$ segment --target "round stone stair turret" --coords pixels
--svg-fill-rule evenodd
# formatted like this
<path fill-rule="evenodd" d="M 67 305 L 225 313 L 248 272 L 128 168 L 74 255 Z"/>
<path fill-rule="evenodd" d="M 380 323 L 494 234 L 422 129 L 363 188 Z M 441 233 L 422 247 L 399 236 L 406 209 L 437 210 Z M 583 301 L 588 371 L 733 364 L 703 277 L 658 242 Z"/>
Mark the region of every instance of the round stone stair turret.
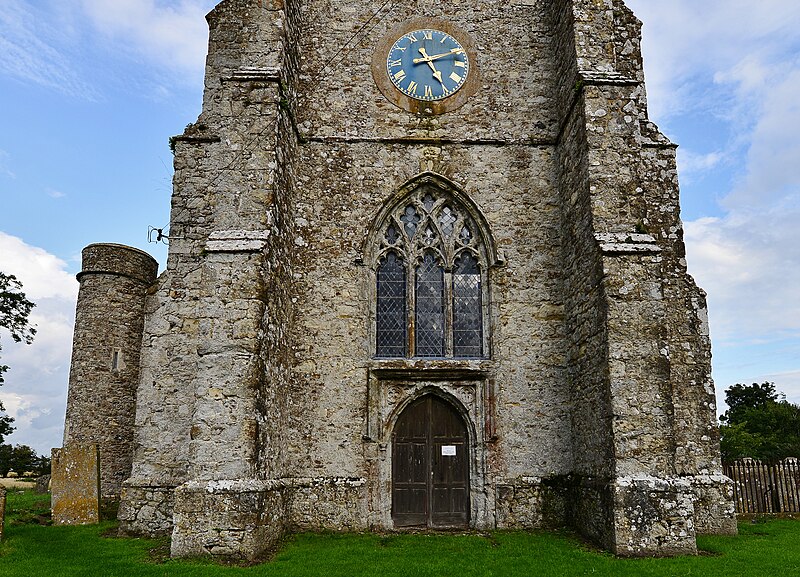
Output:
<path fill-rule="evenodd" d="M 159 264 L 150 255 L 138 249 L 116 244 L 91 244 L 82 251 L 82 271 L 77 275 L 80 285 L 77 304 L 64 438 L 64 446 L 96 444 L 99 448 L 101 497 L 114 499 L 119 496 L 121 484 L 130 474 L 133 455 L 133 433 L 146 293 L 156 279 Z"/>

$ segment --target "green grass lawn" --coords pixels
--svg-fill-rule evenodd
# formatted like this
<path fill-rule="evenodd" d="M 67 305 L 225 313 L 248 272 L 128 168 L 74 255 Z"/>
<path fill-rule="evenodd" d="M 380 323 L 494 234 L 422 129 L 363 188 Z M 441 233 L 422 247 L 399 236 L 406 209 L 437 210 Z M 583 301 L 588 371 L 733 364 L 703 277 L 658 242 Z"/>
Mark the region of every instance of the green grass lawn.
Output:
<path fill-rule="evenodd" d="M 568 533 L 495 532 L 489 535 L 398 534 L 382 535 L 305 534 L 292 537 L 270 562 L 251 567 L 230 567 L 201 562 L 164 560 L 167 540 L 125 539 L 102 536 L 113 532 L 114 523 L 83 527 L 55 527 L 39 524 L 46 521 L 49 497 L 10 491 L 6 525 L 6 539 L 0 546 L 0 577 L 61 576 L 237 576 L 326 577 L 391 576 L 483 576 L 669 576 L 736 577 L 740 576 L 779 577 L 800 575 L 800 520 L 782 520 L 740 524 L 740 535 L 735 537 L 700 537 L 697 542 L 704 552 L 701 556 L 664 559 L 621 559 L 593 550 Z"/>

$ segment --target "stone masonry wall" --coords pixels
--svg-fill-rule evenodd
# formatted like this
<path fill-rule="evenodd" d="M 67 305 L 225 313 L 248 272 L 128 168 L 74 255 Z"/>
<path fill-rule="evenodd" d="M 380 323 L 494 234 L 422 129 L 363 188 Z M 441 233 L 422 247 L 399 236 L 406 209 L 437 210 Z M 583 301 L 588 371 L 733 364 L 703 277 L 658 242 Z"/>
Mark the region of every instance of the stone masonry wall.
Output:
<path fill-rule="evenodd" d="M 273 198 L 275 218 L 271 224 L 271 235 L 263 265 L 265 282 L 266 307 L 260 328 L 261 349 L 260 353 L 263 370 L 263 379 L 258 395 L 259 412 L 263 421 L 260 430 L 257 478 L 272 479 L 292 476 L 292 463 L 286 450 L 291 438 L 290 418 L 292 405 L 296 402 L 291 371 L 295 362 L 291 336 L 294 324 L 295 296 L 294 284 L 296 252 L 298 239 L 295 212 L 297 173 L 298 139 L 293 111 L 297 98 L 296 90 L 298 69 L 300 65 L 297 47 L 302 35 L 302 16 L 299 1 L 287 1 L 284 6 L 284 45 L 279 82 L 280 98 L 276 111 L 279 137 L 276 148 L 276 193 Z"/>
<path fill-rule="evenodd" d="M 354 266 L 363 256 L 364 236 L 378 211 L 406 181 L 430 168 L 463 187 L 484 214 L 504 255 L 505 266 L 490 271 L 492 306 L 490 321 L 496 403 L 497 439 L 479 450 L 489 452 L 487 479 L 568 472 L 570 465 L 570 435 L 563 370 L 563 330 L 559 275 L 560 216 L 554 192 L 552 146 L 556 129 L 550 95 L 553 80 L 551 35 L 544 1 L 512 6 L 451 7 L 438 3 L 400 3 L 378 23 L 368 40 L 353 44 L 344 61 L 324 69 L 327 58 L 349 39 L 380 4 L 357 6 L 347 2 L 309 2 L 304 5 L 308 28 L 300 48 L 302 67 L 297 114 L 302 139 L 300 163 L 303 167 L 296 204 L 300 251 L 295 277 L 297 295 L 294 339 L 299 360 L 293 381 L 298 391 L 291 450 L 304 475 L 365 475 L 362 453 L 364 377 L 372 352 L 368 326 L 373 263 Z M 420 13 L 449 20 L 475 35 L 483 51 L 476 65 L 490 90 L 479 93 L 459 111 L 436 117 L 417 116 L 398 109 L 376 90 L 369 68 L 376 41 L 392 27 Z M 517 62 L 507 57 L 514 51 L 525 56 Z"/>
<path fill-rule="evenodd" d="M 640 24 L 622 3 L 574 2 L 575 42 L 586 126 L 591 207 L 591 226 L 602 251 L 608 337 L 608 392 L 613 414 L 612 440 L 615 462 L 612 482 L 614 497 L 599 497 L 600 503 L 613 504 L 614 516 L 609 527 L 600 529 L 596 538 L 620 554 L 670 554 L 694 551 L 694 512 L 681 503 L 691 502 L 691 483 L 677 479 L 676 454 L 676 405 L 699 402 L 704 408 L 692 414 L 692 423 L 708 423 L 715 417 L 702 384 L 682 381 L 687 371 L 687 356 L 669 356 L 678 348 L 704 359 L 707 349 L 701 337 L 674 343 L 680 318 L 699 318 L 689 301 L 696 299 L 692 281 L 686 276 L 676 191 L 669 188 L 675 159 L 662 155 L 659 174 L 649 172 L 659 168 L 641 148 L 653 136 L 653 126 L 648 122 L 639 48 Z M 694 370 L 696 375 L 709 375 L 710 365 L 699 363 Z M 710 430 L 691 437 L 711 440 Z M 629 504 L 649 502 L 645 512 Z M 658 135 L 660 149 L 666 148 L 666 139 Z M 676 518 L 669 512 L 682 511 Z M 647 527 L 639 537 L 635 532 Z"/>
<path fill-rule="evenodd" d="M 604 389 L 608 371 L 604 361 L 607 349 L 605 319 L 605 298 L 603 293 L 601 259 L 594 237 L 594 225 L 589 196 L 589 162 L 584 110 L 585 102 L 582 85 L 570 57 L 576 51 L 571 32 L 573 24 L 570 1 L 554 5 L 555 26 L 559 29 L 559 60 L 562 64 L 560 90 L 564 112 L 557 150 L 562 233 L 565 238 L 563 245 L 564 286 L 567 332 L 570 336 L 567 361 L 571 392 L 572 441 L 575 458 L 572 470 L 581 475 L 606 477 L 611 474 L 610 410 L 608 396 Z"/>

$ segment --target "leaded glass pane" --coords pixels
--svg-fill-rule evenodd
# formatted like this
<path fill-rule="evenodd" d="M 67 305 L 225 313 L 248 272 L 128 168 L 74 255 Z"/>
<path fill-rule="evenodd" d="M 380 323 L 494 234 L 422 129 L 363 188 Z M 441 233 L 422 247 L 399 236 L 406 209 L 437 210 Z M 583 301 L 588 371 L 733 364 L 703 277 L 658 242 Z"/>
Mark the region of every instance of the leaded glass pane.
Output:
<path fill-rule="evenodd" d="M 416 350 L 416 357 L 443 357 L 445 344 L 444 333 L 444 271 L 433 254 L 427 251 L 416 272 L 416 330 L 415 334 Z"/>
<path fill-rule="evenodd" d="M 453 353 L 456 358 L 477 358 L 483 356 L 482 343 L 482 324 L 481 279 L 477 261 L 472 255 L 463 254 L 456 260 L 453 275 Z"/>
<path fill-rule="evenodd" d="M 389 253 L 378 267 L 377 274 L 376 354 L 380 357 L 406 357 L 406 275 L 402 260 L 393 253 Z"/>
<path fill-rule="evenodd" d="M 445 236 L 450 237 L 454 229 L 454 226 L 457 220 L 455 213 L 449 207 L 445 206 L 443 209 L 439 220 L 441 227 L 442 232 Z"/>
<path fill-rule="evenodd" d="M 462 244 L 467 245 L 472 241 L 472 234 L 468 227 L 464 226 L 461 231 L 460 235 L 460 240 Z"/>
<path fill-rule="evenodd" d="M 405 229 L 409 239 L 413 238 L 415 234 L 421 218 L 418 214 L 414 206 L 408 206 L 405 210 L 404 214 L 401 216 L 401 220 L 404 224 Z"/>
<path fill-rule="evenodd" d="M 429 212 L 431 211 L 435 203 L 435 198 L 429 193 L 427 193 L 424 198 L 423 200 L 423 204 L 426 211 Z"/>
<path fill-rule="evenodd" d="M 386 232 L 385 238 L 387 242 L 391 245 L 395 244 L 399 238 L 399 233 L 393 224 L 390 224 Z"/>

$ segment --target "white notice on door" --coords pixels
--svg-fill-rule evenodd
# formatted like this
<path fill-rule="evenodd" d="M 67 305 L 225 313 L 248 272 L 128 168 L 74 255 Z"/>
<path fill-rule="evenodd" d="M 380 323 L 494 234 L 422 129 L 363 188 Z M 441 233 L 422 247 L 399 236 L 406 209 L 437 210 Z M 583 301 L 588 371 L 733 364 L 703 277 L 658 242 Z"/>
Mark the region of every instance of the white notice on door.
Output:
<path fill-rule="evenodd" d="M 444 456 L 456 456 L 456 446 L 450 445 L 443 445 L 441 449 L 441 455 Z"/>

